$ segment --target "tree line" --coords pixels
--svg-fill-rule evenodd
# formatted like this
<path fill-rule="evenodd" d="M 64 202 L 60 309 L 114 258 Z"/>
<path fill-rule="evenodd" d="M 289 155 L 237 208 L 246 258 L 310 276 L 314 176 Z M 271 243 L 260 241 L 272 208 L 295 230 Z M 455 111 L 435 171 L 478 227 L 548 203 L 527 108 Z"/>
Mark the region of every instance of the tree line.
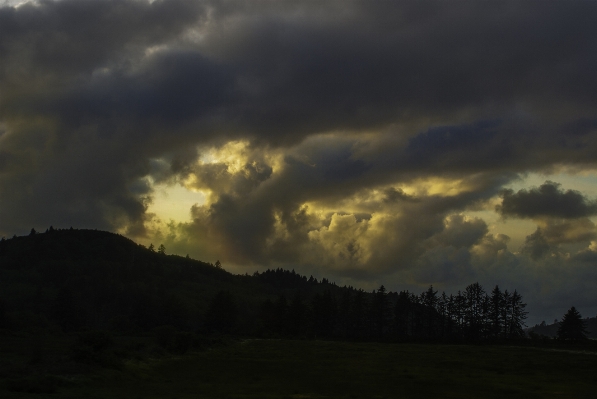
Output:
<path fill-rule="evenodd" d="M 341 288 L 326 280 L 320 283 L 328 288 L 309 296 L 300 290 L 287 290 L 290 294 L 279 293 L 275 299 L 265 299 L 261 304 L 258 314 L 258 333 L 265 336 L 388 341 L 421 340 L 481 341 L 524 337 L 524 321 L 527 315 L 522 297 L 517 291 L 503 291 L 497 286 L 488 294 L 479 283 L 471 284 L 455 295 L 440 294 L 431 286 L 425 291 L 418 295 L 408 291 L 388 292 L 383 285 L 370 293 L 350 287 Z M 206 314 L 205 329 L 226 333 L 234 332 L 236 315 L 233 295 L 229 292 L 221 291 L 212 301 Z M 302 280 L 317 285 L 316 279 L 303 277 L 287 271 L 277 270 L 264 273 L 264 280 L 280 281 L 280 286 L 292 287 Z"/>
<path fill-rule="evenodd" d="M 33 232 L 29 235 L 0 241 L 0 329 L 48 331 L 58 328 L 66 332 L 94 329 L 127 333 L 147 332 L 161 326 L 171 326 L 180 331 L 230 334 L 248 336 L 393 341 L 422 340 L 464 341 L 471 342 L 524 337 L 526 311 L 522 296 L 516 291 L 503 290 L 496 286 L 488 292 L 477 282 L 454 294 L 440 293 L 431 286 L 420 294 L 407 291 L 388 292 L 383 285 L 371 293 L 350 287 L 340 287 L 327 279 L 308 278 L 292 271 L 277 269 L 251 275 L 233 275 L 225 271 L 218 261 L 212 264 L 174 255 L 167 255 L 163 244 L 158 249 L 146 248 L 115 234 L 93 230 L 55 229 L 51 227 L 46 233 Z M 561 336 L 568 340 L 584 334 L 581 327 L 580 335 L 564 329 Z M 562 323 L 582 325 L 572 313 Z"/>

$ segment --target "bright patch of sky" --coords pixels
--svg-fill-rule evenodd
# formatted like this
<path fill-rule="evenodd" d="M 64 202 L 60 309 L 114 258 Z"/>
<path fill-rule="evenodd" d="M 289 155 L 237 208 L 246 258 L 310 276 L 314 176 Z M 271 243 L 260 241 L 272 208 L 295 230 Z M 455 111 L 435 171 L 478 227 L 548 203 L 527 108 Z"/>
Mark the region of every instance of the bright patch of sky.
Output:
<path fill-rule="evenodd" d="M 516 191 L 538 187 L 547 181 L 552 181 L 561 184 L 561 190 L 577 190 L 591 200 L 597 199 L 597 171 L 582 171 L 584 172 L 573 174 L 564 173 L 554 174 L 530 173 L 519 180 L 505 187 Z M 487 223 L 490 233 L 495 234 L 504 234 L 510 237 L 510 241 L 508 245 L 508 249 L 513 252 L 517 252 L 524 243 L 527 236 L 531 234 L 536 230 L 537 226 L 533 220 L 512 218 L 505 219 L 493 209 L 488 209 L 480 211 L 467 213 L 471 216 L 475 216 L 482 219 Z M 597 218 L 589 218 L 596 224 Z"/>
<path fill-rule="evenodd" d="M 190 219 L 190 210 L 192 206 L 196 204 L 201 205 L 205 203 L 206 197 L 204 193 L 190 190 L 179 185 L 173 185 L 169 186 L 163 185 L 154 186 L 154 192 L 153 201 L 148 209 L 148 213 L 155 213 L 160 220 L 167 223 L 171 220 L 178 222 L 188 222 Z"/>

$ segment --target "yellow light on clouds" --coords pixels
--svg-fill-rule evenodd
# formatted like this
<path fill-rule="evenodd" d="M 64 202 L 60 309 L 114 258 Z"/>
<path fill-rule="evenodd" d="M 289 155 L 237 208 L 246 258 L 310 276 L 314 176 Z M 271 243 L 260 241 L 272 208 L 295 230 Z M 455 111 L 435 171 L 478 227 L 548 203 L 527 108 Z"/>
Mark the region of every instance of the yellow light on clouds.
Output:
<path fill-rule="evenodd" d="M 195 204 L 203 205 L 206 201 L 206 196 L 203 192 L 193 191 L 179 185 L 171 186 L 156 186 L 152 204 L 148 208 L 148 213 L 155 213 L 158 218 L 164 222 L 172 220 L 178 222 L 189 221 L 191 216 L 190 211 L 191 207 Z"/>

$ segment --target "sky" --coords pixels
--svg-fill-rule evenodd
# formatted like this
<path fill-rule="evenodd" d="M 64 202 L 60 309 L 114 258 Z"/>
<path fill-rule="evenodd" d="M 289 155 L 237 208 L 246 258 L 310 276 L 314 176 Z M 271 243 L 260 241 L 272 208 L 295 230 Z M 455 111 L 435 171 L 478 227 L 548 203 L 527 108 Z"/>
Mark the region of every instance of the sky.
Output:
<path fill-rule="evenodd" d="M 421 292 L 430 286 L 452 294 L 477 281 L 489 292 L 495 286 L 520 293 L 528 305 L 528 325 L 560 318 L 573 305 L 586 317 L 597 315 L 597 4 L 593 1 L 392 1 L 78 0 L 9 1 L 0 2 L 0 235 L 10 237 L 53 226 L 100 229 L 119 233 L 145 245 L 165 245 L 167 252 L 211 262 L 220 261 L 226 270 L 241 274 L 278 267 L 372 291 L 383 283 L 388 290 Z"/>

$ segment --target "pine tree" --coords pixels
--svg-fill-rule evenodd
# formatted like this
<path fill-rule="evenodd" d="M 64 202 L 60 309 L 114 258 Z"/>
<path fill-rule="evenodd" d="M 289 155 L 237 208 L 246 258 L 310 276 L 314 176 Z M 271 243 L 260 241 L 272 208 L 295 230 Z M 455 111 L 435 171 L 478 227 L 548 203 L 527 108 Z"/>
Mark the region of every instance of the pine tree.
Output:
<path fill-rule="evenodd" d="M 342 337 L 346 338 L 350 336 L 352 328 L 351 324 L 351 320 L 352 296 L 350 290 L 344 290 L 338 306 L 338 326 Z"/>
<path fill-rule="evenodd" d="M 525 325 L 524 320 L 526 319 L 528 312 L 525 311 L 526 304 L 522 302 L 522 297 L 515 289 L 511 297 L 509 305 L 511 309 L 510 329 L 509 338 L 522 338 L 525 334 L 523 328 Z"/>
<path fill-rule="evenodd" d="M 350 336 L 354 338 L 363 338 L 367 336 L 367 328 L 368 315 L 366 310 L 368 305 L 364 290 L 360 289 L 355 292 L 354 297 L 351 302 L 349 318 L 350 331 L 349 332 Z"/>
<path fill-rule="evenodd" d="M 285 296 L 280 294 L 274 303 L 274 326 L 275 332 L 281 336 L 286 336 L 289 332 L 289 309 L 287 300 Z"/>
<path fill-rule="evenodd" d="M 158 246 L 158 253 L 164 255 L 165 255 L 166 248 L 165 247 L 163 244 L 160 244 L 159 248 Z"/>
<path fill-rule="evenodd" d="M 383 336 L 387 328 L 388 324 L 388 320 L 390 316 L 389 309 L 389 304 L 385 287 L 382 284 L 374 295 L 373 300 L 371 304 L 371 311 L 373 326 L 373 330 L 375 331 L 375 335 L 379 338 Z"/>
<path fill-rule="evenodd" d="M 483 301 L 486 294 L 480 283 L 475 283 L 466 287 L 464 295 L 465 297 L 466 308 L 465 313 L 465 326 L 467 337 L 472 340 L 478 340 L 482 334 L 484 314 L 483 313 Z"/>
<path fill-rule="evenodd" d="M 490 328 L 489 335 L 496 338 L 500 336 L 500 333 L 503 329 L 503 321 L 502 317 L 503 313 L 502 309 L 504 305 L 504 297 L 497 284 L 491 293 L 489 308 L 489 316 Z"/>
<path fill-rule="evenodd" d="M 435 318 L 436 320 L 436 309 L 438 302 L 437 291 L 433 289 L 431 284 L 427 291 L 423 292 L 420 297 L 421 304 L 424 305 L 422 319 L 422 333 L 427 337 L 435 337 L 436 333 Z"/>
<path fill-rule="evenodd" d="M 501 336 L 506 337 L 510 336 L 510 331 L 511 321 L 512 315 L 511 308 L 508 304 L 510 303 L 511 299 L 511 294 L 506 289 L 503 294 L 503 304 L 501 312 L 502 326 Z"/>
<path fill-rule="evenodd" d="M 206 312 L 205 319 L 206 324 L 209 330 L 225 334 L 230 333 L 235 329 L 237 318 L 237 308 L 229 291 L 219 291 L 212 299 Z"/>
<path fill-rule="evenodd" d="M 571 307 L 565 315 L 560 323 L 557 334 L 558 339 L 563 340 L 587 340 L 587 335 L 586 325 L 582 318 L 580 314 L 575 308 L 576 307 Z"/>
<path fill-rule="evenodd" d="M 318 337 L 328 338 L 331 337 L 334 331 L 336 311 L 336 305 L 330 291 L 326 290 L 322 295 L 318 294 L 314 296 L 312 300 L 313 324 L 314 331 Z"/>
<path fill-rule="evenodd" d="M 405 338 L 410 335 L 411 331 L 411 321 L 412 303 L 411 303 L 408 291 L 401 291 L 398 296 L 394 309 L 394 329 L 396 336 L 400 339 Z"/>
<path fill-rule="evenodd" d="M 299 292 L 296 292 L 288 308 L 289 333 L 293 336 L 299 336 L 304 333 L 306 317 L 306 307 Z"/>

